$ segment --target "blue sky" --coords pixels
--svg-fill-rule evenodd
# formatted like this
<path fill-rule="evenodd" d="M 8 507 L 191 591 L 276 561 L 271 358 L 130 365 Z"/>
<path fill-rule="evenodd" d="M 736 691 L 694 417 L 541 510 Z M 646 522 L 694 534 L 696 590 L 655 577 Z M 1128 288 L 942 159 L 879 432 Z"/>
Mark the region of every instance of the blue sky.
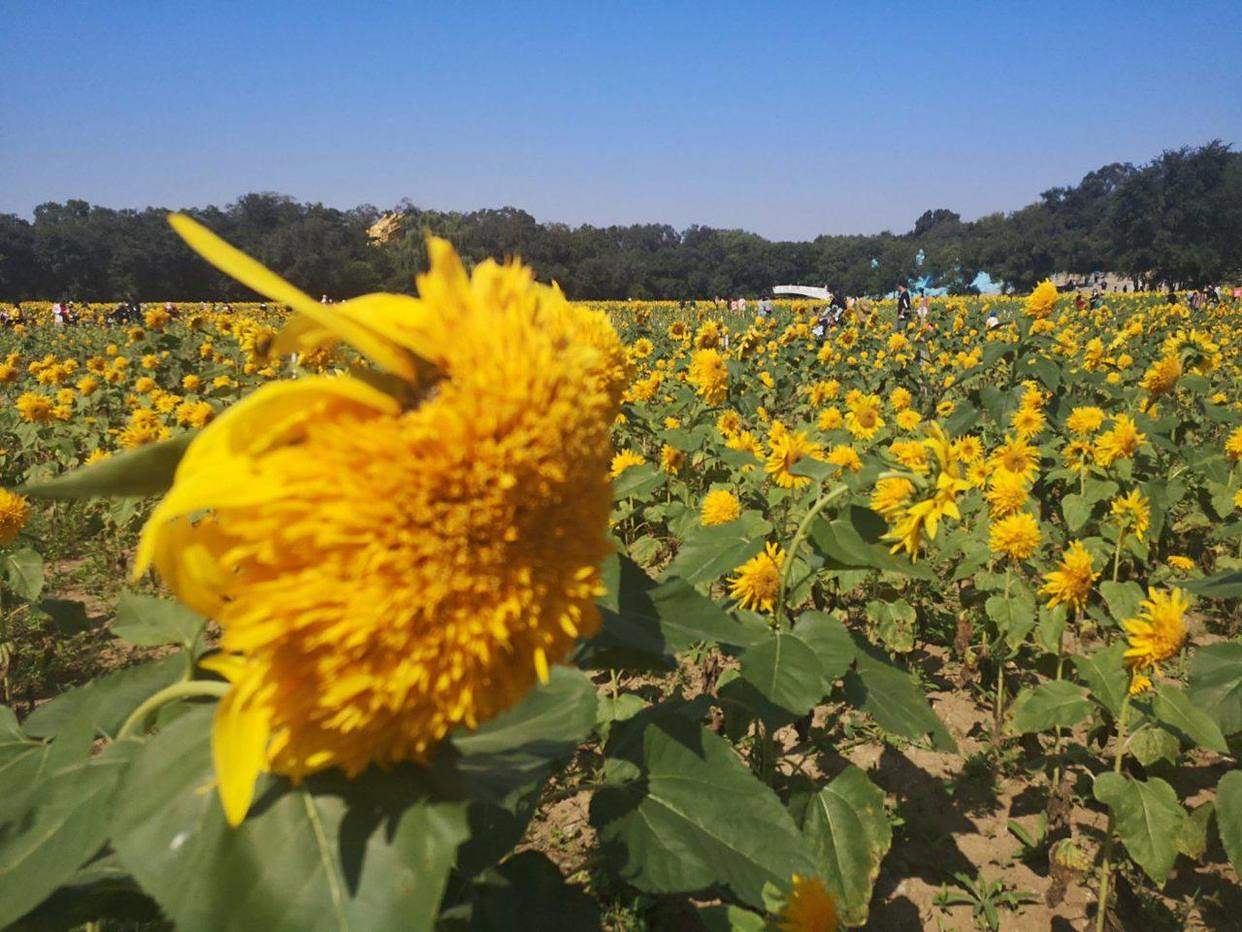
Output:
<path fill-rule="evenodd" d="M 1242 57 L 1236 53 L 1239 1 L 1162 3 L 593 3 L 154 3 L 52 3 L 0 0 L 0 210 L 28 214 L 38 202 L 78 197 L 109 206 L 225 204 L 246 191 L 273 190 L 342 207 L 368 202 L 386 208 L 405 196 L 421 206 L 452 209 L 515 205 L 543 220 L 596 224 L 653 221 L 746 228 L 775 238 L 808 238 L 818 233 L 905 231 L 925 208 L 949 207 L 969 218 L 1030 203 L 1047 186 L 1070 183 L 1107 161 L 1145 161 L 1166 148 L 1218 138 L 1242 144 Z"/>

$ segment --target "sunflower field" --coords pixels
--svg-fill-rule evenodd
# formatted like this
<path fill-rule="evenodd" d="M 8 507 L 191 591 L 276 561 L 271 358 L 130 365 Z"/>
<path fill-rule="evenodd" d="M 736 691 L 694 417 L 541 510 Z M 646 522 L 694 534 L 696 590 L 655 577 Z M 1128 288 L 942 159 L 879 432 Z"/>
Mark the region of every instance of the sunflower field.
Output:
<path fill-rule="evenodd" d="M 378 294 L 322 305 L 187 218 L 171 218 L 187 244 L 268 303 L 147 305 L 141 319 L 118 320 L 111 305 L 83 305 L 76 324 L 57 323 L 48 304 L 0 307 L 0 924 L 20 929 L 611 929 L 1228 928 L 1242 913 L 1242 611 L 1242 306 L 1229 300 L 1195 309 L 1157 294 L 1110 294 L 1088 306 L 1044 283 L 1026 297 L 936 298 L 927 317 L 899 317 L 893 302 L 860 303 L 836 320 L 814 302 L 784 302 L 758 313 L 701 302 L 570 302 L 516 261 L 464 268 L 450 244 L 433 238 L 417 295 Z"/>

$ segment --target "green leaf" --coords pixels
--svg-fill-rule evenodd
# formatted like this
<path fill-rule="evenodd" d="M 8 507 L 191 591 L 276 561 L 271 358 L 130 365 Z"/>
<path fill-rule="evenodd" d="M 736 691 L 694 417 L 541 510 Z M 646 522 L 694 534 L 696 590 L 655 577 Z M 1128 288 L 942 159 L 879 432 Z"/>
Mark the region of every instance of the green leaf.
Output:
<path fill-rule="evenodd" d="M 1201 858 L 1206 851 L 1208 843 L 1208 826 L 1216 807 L 1209 801 L 1193 809 L 1184 821 L 1177 842 L 1178 852 L 1193 860 Z"/>
<path fill-rule="evenodd" d="M 674 560 L 665 571 L 664 578 L 681 577 L 693 586 L 713 582 L 722 575 L 734 570 L 763 550 L 766 536 L 772 529 L 772 525 L 756 512 L 746 512 L 737 520 L 725 525 L 698 528 L 682 545 Z"/>
<path fill-rule="evenodd" d="M 885 795 L 858 767 L 850 766 L 810 800 L 802 829 L 817 867 L 837 905 L 841 917 L 850 927 L 866 924 L 872 891 L 881 863 L 891 844 L 892 831 L 884 809 Z"/>
<path fill-rule="evenodd" d="M 44 584 L 44 565 L 42 555 L 29 548 L 23 548 L 5 556 L 5 576 L 10 588 L 20 597 L 30 602 L 36 601 L 41 594 Z"/>
<path fill-rule="evenodd" d="M 619 500 L 632 497 L 640 498 L 660 485 L 664 478 L 659 466 L 653 463 L 646 463 L 628 468 L 613 480 L 613 500 Z"/>
<path fill-rule="evenodd" d="M 862 536 L 854 523 L 847 519 L 839 519 L 829 522 L 818 519 L 812 524 L 810 539 L 825 560 L 827 569 L 874 569 L 934 581 L 935 575 L 924 564 L 898 558 L 889 553 L 889 548 L 880 544 L 869 542 Z"/>
<path fill-rule="evenodd" d="M 880 639 L 888 648 L 896 653 L 906 653 L 913 650 L 916 615 L 915 609 L 902 598 L 892 602 L 873 600 L 868 603 L 866 608 L 868 616 L 876 626 L 876 632 Z"/>
<path fill-rule="evenodd" d="M 1093 503 L 1088 501 L 1084 496 L 1076 493 L 1069 493 L 1062 498 L 1061 506 L 1067 532 L 1072 535 L 1076 534 L 1083 528 L 1090 517 L 1093 507 Z"/>
<path fill-rule="evenodd" d="M 1242 770 L 1234 769 L 1224 775 L 1218 783 L 1215 804 L 1218 829 L 1222 844 L 1237 874 L 1242 874 Z"/>
<path fill-rule="evenodd" d="M 1094 790 L 1095 798 L 1109 807 L 1113 814 L 1115 830 L 1124 844 L 1129 855 L 1157 885 L 1163 886 L 1177 856 L 1177 842 L 1187 815 L 1171 785 L 1158 778 L 1142 781 L 1111 772 L 1106 772 L 1095 777 Z"/>
<path fill-rule="evenodd" d="M 1070 727 L 1084 720 L 1093 708 L 1084 687 L 1064 680 L 1053 680 L 1022 690 L 1014 702 L 1011 710 L 1014 730 L 1021 734 L 1046 731 L 1057 726 Z"/>
<path fill-rule="evenodd" d="M 1209 598 L 1230 599 L 1242 596 L 1242 571 L 1233 570 L 1194 580 L 1187 580 L 1180 583 L 1181 587 L 1195 594 Z"/>
<path fill-rule="evenodd" d="M 1071 659 L 1079 676 L 1090 688 L 1092 697 L 1106 708 L 1114 718 L 1118 717 L 1129 686 L 1129 676 L 1123 661 L 1126 645 L 1125 641 L 1119 641 L 1089 656 L 1075 656 Z"/>
<path fill-rule="evenodd" d="M 112 816 L 112 843 L 122 864 L 159 903 L 167 918 L 181 930 L 264 929 L 268 930 L 431 929 L 458 845 L 467 835 L 464 802 L 438 800 L 427 791 L 417 769 L 405 766 L 385 773 L 372 770 L 351 782 L 335 771 L 310 777 L 295 789 L 286 780 L 263 779 L 247 821 L 235 829 L 227 826 L 214 784 L 209 738 L 213 708 L 188 711 L 143 745 L 126 774 Z"/>
<path fill-rule="evenodd" d="M 473 882 L 471 928 L 493 932 L 525 932 L 532 929 L 554 929 L 560 932 L 592 932 L 601 928 L 599 910 L 594 900 L 579 888 L 566 883 L 560 871 L 544 854 L 528 850 L 513 856 L 497 867 L 487 871 Z"/>
<path fill-rule="evenodd" d="M 858 650 L 856 657 L 856 669 L 847 674 L 844 681 L 845 695 L 850 704 L 871 715 L 882 728 L 894 734 L 915 739 L 929 733 L 938 750 L 956 751 L 956 743 L 930 706 L 922 690 L 912 676 L 905 670 L 877 654 L 873 649 L 855 639 Z"/>
<path fill-rule="evenodd" d="M 1054 608 L 1050 609 L 1045 606 L 1040 606 L 1038 621 L 1035 628 L 1034 641 L 1047 652 L 1055 654 L 1059 653 L 1061 640 L 1067 624 L 1067 615 L 1063 605 L 1059 605 Z"/>
<path fill-rule="evenodd" d="M 855 659 L 857 651 L 854 642 L 844 624 L 837 618 L 825 612 L 808 611 L 798 617 L 793 628 L 798 637 L 814 651 L 819 660 L 824 680 L 823 694 L 828 694 L 834 681 L 843 676 Z"/>
<path fill-rule="evenodd" d="M 1120 625 L 1124 621 L 1135 617 L 1138 613 L 1140 604 L 1146 597 L 1144 590 L 1137 582 L 1132 581 L 1116 582 L 1107 580 L 1100 584 L 1100 591 L 1114 620 Z"/>
<path fill-rule="evenodd" d="M 131 644 L 142 647 L 154 647 L 169 643 L 180 644 L 188 649 L 192 649 L 205 622 L 201 616 L 177 602 L 124 591 L 118 600 L 115 619 L 111 626 L 112 633 Z"/>
<path fill-rule="evenodd" d="M 181 678 L 186 668 L 184 655 L 175 654 L 155 662 L 127 668 L 100 678 L 62 694 L 52 701 L 38 707 L 22 724 L 26 732 L 35 737 L 57 735 L 66 727 L 79 720 L 88 720 L 96 732 L 113 737 L 130 713 L 151 695 Z"/>
<path fill-rule="evenodd" d="M 5 927 L 38 905 L 98 851 L 107 839 L 112 799 L 121 776 L 137 746 L 135 741 L 110 745 L 104 753 L 77 762 L 54 773 L 34 789 L 21 815 L 6 822 L 0 832 L 0 926 Z"/>
<path fill-rule="evenodd" d="M 164 441 L 113 454 L 101 462 L 74 470 L 50 481 L 25 487 L 20 491 L 31 496 L 59 499 L 74 499 L 107 496 L 159 496 L 171 487 L 173 475 L 186 449 L 195 436 L 196 432 L 186 432 Z"/>
<path fill-rule="evenodd" d="M 596 720 L 596 693 L 594 685 L 580 670 L 555 665 L 549 672 L 549 682 L 534 689 L 519 703 L 488 721 L 472 732 L 461 731 L 450 738 L 460 756 L 455 766 L 471 795 L 498 803 L 510 802 L 515 793 L 532 790 L 557 760 L 567 757 L 591 734 Z"/>
<path fill-rule="evenodd" d="M 767 932 L 769 925 L 762 915 L 730 904 L 699 907 L 698 918 L 707 932 Z"/>
<path fill-rule="evenodd" d="M 1155 715 L 1158 720 L 1184 735 L 1189 742 L 1203 748 L 1227 754 L 1229 749 L 1225 739 L 1215 721 L 1205 712 L 1195 706 L 1185 692 L 1179 688 L 1162 683 L 1156 690 L 1153 705 Z"/>
<path fill-rule="evenodd" d="M 1165 759 L 1172 763 L 1176 761 L 1181 748 L 1181 743 L 1178 737 L 1161 724 L 1148 722 L 1138 726 L 1126 739 L 1126 750 L 1145 767 L 1150 766 L 1158 760 Z"/>
<path fill-rule="evenodd" d="M 1230 736 L 1242 731 L 1242 642 L 1234 641 L 1199 647 L 1193 654 L 1189 665 L 1188 694 L 1193 705 L 1213 717 L 1224 735 Z"/>
<path fill-rule="evenodd" d="M 740 656 L 741 675 L 769 701 L 799 716 L 814 708 L 825 693 L 822 668 L 815 651 L 795 634 L 777 630 L 764 640 L 746 649 Z"/>
<path fill-rule="evenodd" d="M 619 860 L 620 877 L 645 892 L 681 892 L 701 890 L 717 882 L 729 886 L 742 901 L 761 907 L 765 883 L 787 884 L 792 873 L 814 873 L 814 866 L 801 835 L 781 801 L 744 766 L 728 743 L 695 722 L 649 718 L 646 713 L 616 728 L 609 749 L 622 744 L 638 755 L 646 780 L 596 791 L 591 803 L 591 817 L 606 851 Z"/>
<path fill-rule="evenodd" d="M 1036 623 L 1036 607 L 1033 595 L 1027 589 L 1023 588 L 1012 591 L 1007 599 L 1003 594 L 989 597 L 985 604 L 985 612 L 996 624 L 998 629 L 1011 649 L 1016 649 L 1024 640 Z"/>

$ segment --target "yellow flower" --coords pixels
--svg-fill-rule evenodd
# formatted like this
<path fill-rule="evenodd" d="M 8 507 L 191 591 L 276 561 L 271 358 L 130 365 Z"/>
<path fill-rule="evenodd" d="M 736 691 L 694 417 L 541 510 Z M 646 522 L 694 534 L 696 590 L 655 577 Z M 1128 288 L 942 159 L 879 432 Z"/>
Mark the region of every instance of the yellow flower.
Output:
<path fill-rule="evenodd" d="M 956 457 L 963 462 L 973 463 L 983 459 L 983 446 L 979 438 L 968 434 L 955 439 L 953 443 L 953 450 Z"/>
<path fill-rule="evenodd" d="M 839 409 L 835 406 L 830 406 L 823 409 L 820 413 L 817 423 L 818 429 L 825 431 L 837 429 L 841 427 L 843 422 L 843 418 Z"/>
<path fill-rule="evenodd" d="M 150 393 L 156 386 L 155 380 L 148 376 L 143 376 L 134 381 L 134 391 L 141 393 Z"/>
<path fill-rule="evenodd" d="M 772 612 L 779 589 L 781 570 L 785 556 L 779 545 L 768 542 L 764 550 L 738 568 L 730 583 L 730 593 L 742 609 Z"/>
<path fill-rule="evenodd" d="M 1228 459 L 1234 462 L 1242 461 L 1242 425 L 1232 431 L 1228 437 L 1225 444 L 1225 451 Z"/>
<path fill-rule="evenodd" d="M 921 415 L 917 411 L 907 408 L 899 411 L 895 417 L 895 421 L 898 427 L 904 431 L 913 431 L 921 423 L 922 419 Z"/>
<path fill-rule="evenodd" d="M 891 517 L 901 511 L 905 506 L 914 492 L 914 485 L 910 480 L 900 477 L 886 477 L 878 480 L 870 499 L 870 506 L 873 510 L 886 517 Z"/>
<path fill-rule="evenodd" d="M 1080 540 L 1072 540 L 1062 556 L 1057 569 L 1044 575 L 1045 583 L 1040 592 L 1049 597 L 1047 604 L 1050 609 L 1061 603 L 1078 612 L 1082 611 L 1095 580 L 1100 574 L 1094 571 L 1091 555 Z"/>
<path fill-rule="evenodd" d="M 1036 320 L 1048 317 L 1054 308 L 1058 295 L 1057 287 L 1049 280 L 1045 280 L 1039 283 L 1025 301 L 1024 308 L 1027 315 Z"/>
<path fill-rule="evenodd" d="M 989 534 L 989 546 L 993 552 L 1004 555 L 1015 561 L 1028 559 L 1038 547 L 1041 537 L 1037 521 L 1029 512 L 1017 512 L 992 523 Z"/>
<path fill-rule="evenodd" d="M 741 512 L 740 502 L 734 494 L 726 490 L 715 490 L 707 493 L 702 504 L 701 517 L 702 526 L 713 526 L 728 523 L 739 517 Z"/>
<path fill-rule="evenodd" d="M 6 546 L 12 542 L 20 531 L 26 524 L 29 518 L 29 508 L 27 500 L 22 496 L 0 487 L 0 546 Z"/>
<path fill-rule="evenodd" d="M 1152 682 L 1149 676 L 1135 671 L 1132 674 L 1128 689 L 1129 695 L 1134 696 L 1144 693 L 1152 688 Z"/>
<path fill-rule="evenodd" d="M 875 395 L 861 395 L 848 404 L 849 412 L 846 418 L 846 427 L 855 438 L 862 439 L 871 439 L 877 431 L 886 425 L 880 414 L 880 399 Z"/>
<path fill-rule="evenodd" d="M 1020 407 L 1014 413 L 1011 419 L 1011 427 L 1019 438 L 1028 439 L 1043 431 L 1045 424 L 1045 417 L 1041 411 L 1027 407 Z"/>
<path fill-rule="evenodd" d="M 792 474 L 791 469 L 806 456 L 823 460 L 823 451 L 821 445 L 809 439 L 805 432 L 792 432 L 778 424 L 774 426 L 769 438 L 770 451 L 765 461 L 765 470 L 776 484 L 783 488 L 800 488 L 811 482 L 810 477 Z"/>
<path fill-rule="evenodd" d="M 1110 508 L 1111 514 L 1118 519 L 1118 523 L 1123 532 L 1133 533 L 1137 540 L 1142 540 L 1150 524 L 1150 512 L 1149 503 L 1137 488 L 1125 496 L 1117 496 L 1112 500 Z"/>
<path fill-rule="evenodd" d="M 1171 392 L 1184 371 L 1179 357 L 1175 355 L 1163 357 L 1152 364 L 1146 371 L 1141 381 L 1140 385 L 1150 396 L 1154 397 Z"/>
<path fill-rule="evenodd" d="M 1192 570 L 1196 565 L 1193 560 L 1183 555 L 1170 555 L 1167 560 L 1168 565 L 1173 569 L 1184 572 Z"/>
<path fill-rule="evenodd" d="M 84 397 L 91 395 L 98 389 L 100 384 L 97 378 L 90 375 L 86 375 L 79 379 L 76 384 L 77 391 Z"/>
<path fill-rule="evenodd" d="M 1072 433 L 1078 436 L 1087 436 L 1099 429 L 1103 422 L 1105 414 L 1100 408 L 1091 406 L 1075 407 L 1066 421 L 1066 427 Z"/>
<path fill-rule="evenodd" d="M 838 920 L 835 903 L 821 879 L 794 874 L 792 880 L 792 890 L 784 907 L 780 912 L 776 927 L 781 932 L 837 932 Z"/>
<path fill-rule="evenodd" d="M 862 463 L 856 451 L 850 446 L 846 444 L 838 444 L 831 449 L 826 458 L 828 463 L 847 469 L 852 472 L 859 472 L 862 468 Z"/>
<path fill-rule="evenodd" d="M 53 400 L 47 396 L 36 392 L 23 392 L 16 401 L 15 405 L 22 420 L 34 423 L 46 423 L 53 419 Z"/>
<path fill-rule="evenodd" d="M 195 392 L 201 387 L 202 383 L 200 376 L 191 373 L 183 377 L 181 384 L 186 391 Z"/>
<path fill-rule="evenodd" d="M 208 425 L 186 449 L 172 487 L 143 530 L 135 563 L 139 575 L 153 563 L 180 599 L 220 623 L 222 652 L 207 664 L 232 684 L 217 708 L 212 746 L 220 794 L 230 824 L 239 824 L 250 806 L 258 773 L 269 769 L 294 779 L 334 766 L 352 777 L 371 765 L 426 760 L 451 729 L 477 726 L 520 700 L 577 641 L 598 629 L 599 564 L 607 553 L 609 432 L 625 381 L 625 351 L 602 313 L 570 305 L 558 289 L 535 284 L 528 267 L 484 261 L 468 275 L 448 242 L 429 238 L 430 271 L 418 277 L 419 296 L 373 295 L 323 306 L 186 218 L 173 218 L 179 233 L 220 269 L 296 313 L 275 342 L 282 356 L 291 347 L 347 341 L 394 378 L 391 393 L 358 378 L 317 376 L 266 384 Z"/>
<path fill-rule="evenodd" d="M 1094 460 L 1094 448 L 1090 441 L 1082 439 L 1075 439 L 1066 444 L 1062 451 L 1062 455 L 1068 468 L 1084 472 Z"/>
<path fill-rule="evenodd" d="M 1127 415 L 1121 414 L 1114 417 L 1112 428 L 1099 436 L 1096 441 L 1095 456 L 1097 464 L 1107 467 L 1113 464 L 1117 459 L 1131 458 L 1146 439 L 1145 435 L 1138 431 L 1134 421 Z"/>
<path fill-rule="evenodd" d="M 953 401 L 946 399 L 939 402 L 936 407 L 937 416 L 946 417 L 954 411 L 955 405 Z"/>
<path fill-rule="evenodd" d="M 742 421 L 740 415 L 735 410 L 725 410 L 718 418 L 716 422 L 717 429 L 726 439 L 734 435 L 742 429 Z"/>
<path fill-rule="evenodd" d="M 1030 445 L 1024 438 L 1010 438 L 993 452 L 990 463 L 994 469 L 1005 470 L 1018 475 L 1028 482 L 1034 479 L 1038 472 L 1038 450 Z"/>
<path fill-rule="evenodd" d="M 1184 618 L 1190 600 L 1183 590 L 1175 587 L 1167 591 L 1148 589 L 1148 599 L 1141 601 L 1139 616 L 1123 622 L 1129 645 L 1123 656 L 1130 670 L 1148 670 L 1176 655 L 1182 647 L 1187 637 L 1187 630 Z"/>
<path fill-rule="evenodd" d="M 929 437 L 922 442 L 934 455 L 939 468 L 931 497 L 907 506 L 893 517 L 897 522 L 883 538 L 895 542 L 889 552 L 904 550 L 916 561 L 924 539 L 935 539 L 940 522 L 946 518 L 960 520 L 961 516 L 956 500 L 958 493 L 968 490 L 972 484 L 961 476 L 960 464 L 953 452 L 952 444 L 937 424 L 933 423 L 929 425 Z"/>
<path fill-rule="evenodd" d="M 677 475 L 680 471 L 685 461 L 685 453 L 667 444 L 663 444 L 661 451 L 661 463 L 663 470 L 672 475 Z"/>
<path fill-rule="evenodd" d="M 92 465 L 108 458 L 110 455 L 107 451 L 100 449 L 95 449 L 84 459 L 84 465 Z"/>
<path fill-rule="evenodd" d="M 902 411 L 908 408 L 912 401 L 912 396 L 910 392 L 903 387 L 898 387 L 893 389 L 889 396 L 889 402 L 894 411 Z"/>
<path fill-rule="evenodd" d="M 707 348 L 696 351 L 691 359 L 688 378 L 698 393 L 708 405 L 720 405 L 726 397 L 728 373 L 724 357 L 715 349 Z"/>
<path fill-rule="evenodd" d="M 610 477 L 615 478 L 619 476 L 627 469 L 634 466 L 642 465 L 645 461 L 644 457 L 635 451 L 631 450 L 622 450 L 612 457 L 610 465 Z"/>

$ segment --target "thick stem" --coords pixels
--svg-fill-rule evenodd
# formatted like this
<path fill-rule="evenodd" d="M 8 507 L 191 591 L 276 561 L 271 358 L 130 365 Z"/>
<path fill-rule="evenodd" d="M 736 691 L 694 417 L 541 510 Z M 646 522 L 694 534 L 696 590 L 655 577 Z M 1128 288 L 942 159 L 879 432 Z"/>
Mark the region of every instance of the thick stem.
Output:
<path fill-rule="evenodd" d="M 137 707 L 125 721 L 117 734 L 117 741 L 130 736 L 144 727 L 146 720 L 163 705 L 185 698 L 222 698 L 231 688 L 231 684 L 214 680 L 189 680 L 176 682 L 152 695 Z"/>
<path fill-rule="evenodd" d="M 799 549 L 809 533 L 812 522 L 830 503 L 848 491 L 848 486 L 842 483 L 824 493 L 815 503 L 801 521 L 784 556 L 776 605 L 777 618 L 788 618 L 788 609 L 786 602 L 792 569 Z"/>
<path fill-rule="evenodd" d="M 1053 794 L 1058 793 L 1062 769 L 1060 758 L 1061 754 L 1062 734 L 1061 728 L 1058 724 L 1055 729 L 1055 736 L 1053 752 L 1056 759 L 1052 782 L 1052 790 Z M 1062 679 L 1064 659 L 1064 628 L 1058 638 L 1056 671 L 1055 678 L 1058 682 Z M 1074 616 L 1070 616 L 1067 620 L 1067 627 Z"/>
<path fill-rule="evenodd" d="M 1100 932 L 1104 931 L 1112 869 L 1111 860 L 1114 842 L 1114 819 L 1110 809 L 1103 852 L 1101 871 L 1097 897 L 1097 910 L 1096 931 Z M 1117 774 L 1121 772 L 1130 698 L 1128 693 L 1123 700 L 1123 704 L 1119 715 L 1117 741 L 1114 754 L 1113 772 Z"/>
<path fill-rule="evenodd" d="M 1119 530 L 1119 534 L 1114 556 L 1112 577 L 1112 581 L 1115 582 L 1118 580 L 1119 570 L 1119 564 L 1121 556 L 1122 547 L 1124 540 L 1124 531 Z"/>

